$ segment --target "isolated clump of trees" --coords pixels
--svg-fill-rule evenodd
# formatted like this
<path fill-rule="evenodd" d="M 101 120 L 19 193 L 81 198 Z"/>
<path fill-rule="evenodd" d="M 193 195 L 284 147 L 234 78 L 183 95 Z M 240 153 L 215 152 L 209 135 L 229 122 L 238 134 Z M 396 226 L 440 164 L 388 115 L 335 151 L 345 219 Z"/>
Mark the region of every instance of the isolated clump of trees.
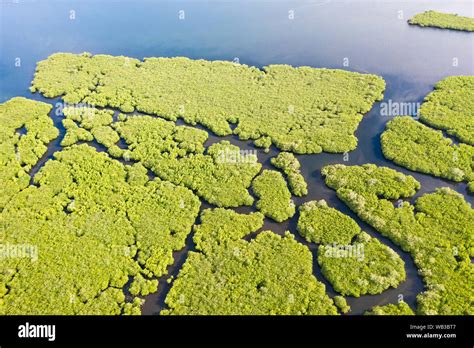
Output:
<path fill-rule="evenodd" d="M 370 110 L 374 102 L 381 99 L 386 83 L 379 76 L 336 70 L 305 67 L 294 68 L 287 65 L 271 65 L 260 70 L 254 67 L 222 61 L 193 60 L 186 58 L 148 58 L 143 61 L 121 56 L 57 53 L 38 63 L 31 90 L 38 91 L 47 97 L 62 97 L 67 103 L 78 103 L 83 102 L 98 106 L 118 108 L 124 112 L 138 111 L 161 116 L 173 121 L 179 118 L 192 125 L 201 124 L 220 136 L 236 133 L 242 140 L 253 139 L 258 146 L 267 148 L 272 144 L 282 150 L 298 153 L 345 152 L 355 149 L 357 142 L 354 133 L 364 114 Z M 237 124 L 233 131 L 229 124 Z"/>
<path fill-rule="evenodd" d="M 284 152 L 280 152 L 277 156 L 271 159 L 271 164 L 283 171 L 288 181 L 289 186 L 291 191 L 293 195 L 298 196 L 305 196 L 308 192 L 307 188 L 307 184 L 304 178 L 299 171 L 301 166 L 298 160 L 292 153 Z"/>
<path fill-rule="evenodd" d="M 435 27 L 445 29 L 450 29 L 454 30 L 467 31 L 471 32 L 474 31 L 474 18 L 462 16 L 455 14 L 438 12 L 438 11 L 429 10 L 419 14 L 417 14 L 407 21 L 409 24 L 416 25 L 424 27 Z"/>
<path fill-rule="evenodd" d="M 325 277 L 333 286 L 335 290 L 343 295 L 358 297 L 365 294 L 378 294 L 391 287 L 395 287 L 406 278 L 403 261 L 393 250 L 361 230 L 357 223 L 350 217 L 335 209 L 328 206 L 325 200 L 318 201 L 309 201 L 299 207 L 300 213 L 297 228 L 298 232 L 309 241 L 321 244 L 318 249 L 318 262 Z"/>
<path fill-rule="evenodd" d="M 404 175 L 394 170 L 373 165 L 353 166 L 339 165 L 326 166 L 322 171 L 327 185 L 335 190 L 339 198 L 364 221 L 371 225 L 379 232 L 401 247 L 404 251 L 411 254 L 425 283 L 426 290 L 417 296 L 417 314 L 473 315 L 474 311 L 472 302 L 474 275 L 471 259 L 474 255 L 474 211 L 460 194 L 448 188 L 439 188 L 433 193 L 420 196 L 413 205 L 405 201 L 394 204 L 393 200 L 407 198 L 413 196 L 420 185 L 413 177 Z"/>
<path fill-rule="evenodd" d="M 66 130 L 66 134 L 61 142 L 61 146 L 69 146 L 82 141 L 89 142 L 95 140 L 99 143 L 107 147 L 114 146 L 120 139 L 119 135 L 110 127 L 113 121 L 113 116 L 114 112 L 111 110 L 98 109 L 90 107 L 76 107 L 68 106 L 63 109 L 63 113 L 66 118 L 62 122 Z"/>
<path fill-rule="evenodd" d="M 389 304 L 381 306 L 377 306 L 373 307 L 370 311 L 366 311 L 363 315 L 412 315 L 416 314 L 413 311 L 406 302 L 402 301 L 401 301 L 396 304 Z"/>
<path fill-rule="evenodd" d="M 185 315 L 285 315 L 337 314 L 337 310 L 333 302 L 325 293 L 325 286 L 316 279 L 312 272 L 312 256 L 307 247 L 297 242 L 288 231 L 283 237 L 269 231 L 262 232 L 249 242 L 241 239 L 245 235 L 255 231 L 263 225 L 263 219 L 260 213 L 246 215 L 223 209 L 204 210 L 201 216 L 201 224 L 195 226 L 197 247 L 201 252 L 190 252 L 188 257 L 165 300 L 168 307 L 160 314 Z"/>
<path fill-rule="evenodd" d="M 337 308 L 344 314 L 350 312 L 351 309 L 346 300 L 343 296 L 335 296 L 333 299 L 334 302 Z"/>
<path fill-rule="evenodd" d="M 321 245 L 318 250 L 318 263 L 320 264 L 322 273 L 331 283 L 336 291 L 342 294 L 357 297 L 367 294 L 379 294 L 391 287 L 397 287 L 406 277 L 403 261 L 397 253 L 387 246 L 381 243 L 378 239 L 370 237 L 366 232 L 361 232 L 351 244 L 349 248 L 335 244 Z"/>
<path fill-rule="evenodd" d="M 256 208 L 266 216 L 278 222 L 281 222 L 287 220 L 295 214 L 295 205 L 291 198 L 291 194 L 286 183 L 286 182 L 281 173 L 273 170 L 264 170 L 253 180 L 252 187 L 253 191 L 258 198 L 256 204 Z"/>

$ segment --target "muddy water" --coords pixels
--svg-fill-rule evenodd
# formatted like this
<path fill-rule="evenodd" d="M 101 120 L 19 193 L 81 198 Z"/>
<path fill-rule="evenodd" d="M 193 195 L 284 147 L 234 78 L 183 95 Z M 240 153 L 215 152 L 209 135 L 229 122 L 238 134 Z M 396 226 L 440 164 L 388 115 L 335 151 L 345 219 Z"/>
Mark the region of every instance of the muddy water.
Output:
<path fill-rule="evenodd" d="M 23 96 L 55 104 L 60 99 L 48 99 L 28 91 L 37 62 L 56 52 L 66 52 L 123 55 L 140 58 L 155 56 L 186 56 L 192 58 L 231 60 L 238 57 L 240 62 L 260 67 L 270 64 L 338 68 L 381 75 L 388 82 L 383 102 L 420 102 L 438 80 L 450 75 L 474 75 L 473 34 L 409 26 L 405 22 L 413 14 L 431 9 L 472 16 L 472 2 L 460 0 L 411 0 L 403 1 L 381 0 L 237 0 L 130 1 L 93 1 L 26 0 L 17 2 L 7 0 L 0 3 L 0 103 L 14 96 Z M 356 133 L 359 140 L 358 148 L 349 154 L 346 162 L 342 154 L 323 154 L 298 156 L 310 192 L 306 197 L 294 199 L 297 205 L 309 200 L 325 199 L 329 204 L 354 218 L 364 230 L 395 250 L 405 262 L 407 280 L 394 289 L 390 289 L 379 295 L 348 299 L 353 314 L 359 314 L 375 305 L 397 302 L 400 295 L 414 308 L 416 295 L 423 290 L 423 285 L 410 256 L 357 218 L 324 183 L 319 171 L 327 164 L 341 163 L 351 165 L 369 163 L 388 166 L 415 177 L 423 186 L 414 198 L 443 186 L 448 186 L 459 192 L 472 204 L 474 197 L 466 192 L 466 183 L 457 184 L 401 168 L 386 160 L 381 153 L 379 137 L 391 117 L 381 116 L 379 102 L 364 118 Z M 195 250 L 191 234 L 186 240 L 186 248 L 174 253 L 175 263 L 168 268 L 168 275 L 161 278 L 158 292 L 147 297 L 142 311 L 146 314 L 156 314 L 165 307 L 164 300 L 171 285 L 166 282 L 170 275 L 176 276 L 190 251 Z M 317 247 L 298 236 L 295 229 L 298 217 L 297 213 L 291 220 L 278 224 L 267 219 L 262 230 L 268 229 L 280 234 L 288 230 L 316 256 Z M 62 135 L 51 143 L 47 153 L 31 171 L 32 176 L 59 150 L 64 131 L 60 118 L 53 109 L 51 116 Z M 314 275 L 327 286 L 328 295 L 336 295 L 322 274 L 314 256 Z M 268 160 L 277 152 L 272 148 L 268 155 L 259 150 L 258 157 L 265 168 L 272 168 Z M 244 149 L 255 149 L 251 144 L 232 136 L 224 138 Z M 245 213 L 255 211 L 254 207 L 243 207 L 235 210 Z M 223 139 L 210 135 L 207 145 Z M 99 144 L 92 144 L 99 151 L 105 150 Z M 180 11 L 184 11 L 184 19 L 179 18 Z M 203 209 L 211 206 L 203 203 Z"/>

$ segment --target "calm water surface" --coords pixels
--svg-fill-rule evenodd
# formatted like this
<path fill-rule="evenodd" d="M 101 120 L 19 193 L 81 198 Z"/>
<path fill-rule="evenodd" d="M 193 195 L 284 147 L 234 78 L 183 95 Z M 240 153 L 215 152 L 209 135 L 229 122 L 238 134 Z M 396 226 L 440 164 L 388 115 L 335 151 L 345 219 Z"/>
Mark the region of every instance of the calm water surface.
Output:
<path fill-rule="evenodd" d="M 300 0 L 288 1 L 275 0 L 155 1 L 26 1 L 3 0 L 0 5 L 0 103 L 16 96 L 23 96 L 52 103 L 59 101 L 46 99 L 28 90 L 37 62 L 56 52 L 65 52 L 122 55 L 138 58 L 156 56 L 232 60 L 238 58 L 241 63 L 262 67 L 271 64 L 305 65 L 374 73 L 383 76 L 387 84 L 384 101 L 419 103 L 438 80 L 451 75 L 474 75 L 474 34 L 429 28 L 421 28 L 407 25 L 406 20 L 416 13 L 431 9 L 473 16 L 474 1 L 438 0 L 385 1 L 381 0 L 361 1 Z M 319 171 L 324 165 L 336 163 L 354 164 L 373 163 L 390 167 L 415 176 L 423 186 L 417 195 L 434 191 L 435 187 L 448 186 L 463 194 L 472 205 L 474 198 L 466 193 L 466 184 L 456 184 L 426 175 L 410 172 L 384 159 L 380 148 L 379 137 L 390 117 L 381 116 L 379 102 L 364 118 L 357 132 L 360 144 L 344 163 L 343 154 L 324 154 L 299 156 L 303 173 L 309 185 L 308 197 L 295 199 L 297 204 L 314 199 L 325 199 L 328 203 L 353 217 L 366 231 L 397 251 L 406 263 L 407 279 L 396 289 L 390 289 L 379 295 L 348 299 L 353 314 L 359 314 L 375 305 L 395 303 L 401 294 L 413 308 L 416 303 L 416 294 L 423 290 L 423 284 L 410 257 L 355 216 L 323 182 Z M 168 275 L 161 278 L 158 292 L 145 298 L 144 314 L 156 314 L 164 305 L 164 299 L 170 287 L 166 282 Z M 175 264 L 169 268 L 169 274 L 176 276 L 188 253 L 194 247 L 191 234 L 187 239 L 186 248 L 175 253 Z M 264 228 L 280 233 L 289 230 L 294 233 L 298 215 L 281 224 L 266 220 Z M 59 139 L 51 143 L 48 153 L 32 171 L 33 175 L 59 148 Z M 328 293 L 332 296 L 336 293 L 321 274 L 319 267 L 314 259 L 314 271 L 317 278 L 326 284 Z M 269 154 L 259 153 L 259 159 L 270 169 L 269 160 L 276 152 L 272 149 Z M 250 143 L 240 141 L 234 137 L 225 137 L 243 148 L 254 149 Z M 316 255 L 317 247 L 296 236 Z M 55 123 L 64 134 L 60 117 L 53 116 Z M 241 212 L 251 212 L 254 208 L 237 208 Z M 221 140 L 211 135 L 208 144 Z"/>

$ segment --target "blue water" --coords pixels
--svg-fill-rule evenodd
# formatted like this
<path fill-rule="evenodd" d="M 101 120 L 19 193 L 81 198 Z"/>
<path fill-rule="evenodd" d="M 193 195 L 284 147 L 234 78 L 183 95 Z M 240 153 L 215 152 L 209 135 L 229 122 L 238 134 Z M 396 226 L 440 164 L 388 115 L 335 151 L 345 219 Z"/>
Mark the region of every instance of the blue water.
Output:
<path fill-rule="evenodd" d="M 260 67 L 270 64 L 284 64 L 334 68 L 373 73 L 383 76 L 387 83 L 384 101 L 420 103 L 438 80 L 450 75 L 474 75 L 474 34 L 447 30 L 409 26 L 406 22 L 412 15 L 430 9 L 474 17 L 474 2 L 454 0 L 363 1 L 297 0 L 268 0 L 116 1 L 112 0 L 98 1 L 85 0 L 79 1 L 27 1 L 3 0 L 0 5 L 0 103 L 16 95 L 47 101 L 44 97 L 28 91 L 37 62 L 56 52 L 65 52 L 122 55 L 138 58 L 157 56 L 231 60 L 237 59 L 242 63 Z M 400 294 L 414 308 L 416 294 L 423 290 L 423 285 L 410 257 L 357 218 L 338 200 L 333 191 L 325 186 L 319 173 L 324 164 L 343 163 L 343 154 L 322 154 L 300 157 L 302 172 L 309 184 L 309 196 L 296 200 L 297 205 L 311 199 L 325 199 L 332 205 L 355 218 L 364 229 L 395 249 L 406 262 L 407 280 L 396 289 L 391 289 L 377 296 L 364 296 L 358 299 L 348 298 L 353 313 L 361 313 L 375 305 L 396 302 Z M 359 143 L 358 149 L 350 153 L 346 164 L 374 163 L 391 167 L 416 177 L 423 184 L 419 194 L 433 191 L 436 187 L 449 186 L 463 194 L 469 202 L 474 203 L 473 196 L 466 193 L 466 185 L 453 183 L 403 169 L 384 159 L 380 150 L 379 137 L 390 117 L 381 116 L 380 105 L 376 104 L 373 109 L 363 120 L 357 132 Z M 158 293 L 148 297 L 143 310 L 148 314 L 156 313 L 161 308 L 169 286 L 162 280 Z M 277 224 L 267 220 L 265 227 L 281 234 L 286 228 L 294 232 L 297 216 L 285 223 Z M 175 253 L 176 264 L 168 270 L 176 275 L 188 251 L 194 247 L 188 237 L 187 246 L 183 251 Z M 336 294 L 322 276 L 315 261 L 315 276 L 326 284 L 330 295 Z M 268 157 L 274 155 L 273 150 L 269 155 L 259 154 L 259 159 L 268 165 Z M 252 146 L 231 137 L 233 142 L 243 147 Z M 49 154 L 56 150 L 57 142 L 51 146 Z M 59 127 L 61 121 L 55 118 L 55 122 Z M 314 253 L 315 245 L 308 245 Z"/>
<path fill-rule="evenodd" d="M 196 58 L 233 60 L 237 56 L 242 63 L 260 66 L 276 63 L 343 68 L 343 58 L 349 58 L 349 69 L 393 76 L 408 82 L 408 91 L 400 91 L 399 96 L 406 96 L 414 86 L 420 95 L 428 92 L 436 81 L 447 75 L 473 74 L 473 34 L 408 26 L 406 20 L 415 13 L 429 9 L 435 9 L 473 16 L 473 2 L 462 0 L 395 1 L 373 0 L 369 1 L 285 0 L 239 0 L 145 1 L 83 0 L 79 1 L 39 0 L 3 0 L 1 4 L 0 49 L 0 101 L 19 95 L 28 95 L 28 88 L 36 62 L 57 51 L 102 53 L 140 58 L 152 56 L 184 56 Z M 451 60 L 458 57 L 459 67 L 453 67 Z M 15 58 L 21 58 L 21 67 L 15 67 Z M 179 11 L 184 11 L 185 19 L 179 20 Z M 289 19 L 290 10 L 294 10 L 294 20 Z M 398 19 L 399 11 L 403 11 L 403 19 Z M 75 19 L 70 19 L 71 11 L 75 13 Z"/>

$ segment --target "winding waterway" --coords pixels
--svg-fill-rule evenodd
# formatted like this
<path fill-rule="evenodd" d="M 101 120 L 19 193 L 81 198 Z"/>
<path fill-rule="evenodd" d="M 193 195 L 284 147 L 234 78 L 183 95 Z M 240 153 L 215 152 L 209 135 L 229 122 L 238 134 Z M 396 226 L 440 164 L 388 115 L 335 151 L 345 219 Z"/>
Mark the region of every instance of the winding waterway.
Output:
<path fill-rule="evenodd" d="M 473 2 L 454 0 L 436 1 L 332 0 L 260 0 L 128 1 L 108 0 L 97 2 L 87 1 L 24 1 L 4 0 L 0 6 L 0 103 L 17 95 L 55 104 L 61 100 L 45 98 L 28 90 L 37 62 L 56 52 L 89 52 L 96 54 L 124 55 L 140 59 L 153 56 L 184 56 L 192 58 L 234 60 L 259 67 L 272 64 L 306 65 L 316 67 L 338 68 L 381 75 L 387 83 L 384 100 L 376 104 L 364 118 L 356 132 L 359 142 L 357 149 L 347 154 L 323 154 L 298 156 L 310 193 L 305 197 L 295 199 L 297 206 L 308 200 L 325 199 L 329 204 L 354 218 L 363 229 L 394 249 L 404 260 L 408 278 L 395 289 L 390 289 L 379 295 L 348 299 L 353 314 L 360 314 L 374 306 L 396 302 L 401 295 L 413 309 L 416 304 L 416 295 L 423 290 L 423 284 L 410 256 L 359 219 L 337 198 L 335 192 L 326 186 L 320 174 L 321 168 L 328 164 L 343 163 L 348 165 L 370 163 L 391 167 L 416 178 L 423 185 L 415 198 L 438 187 L 448 186 L 464 195 L 466 200 L 473 205 L 474 197 L 466 192 L 466 183 L 454 183 L 401 168 L 386 160 L 381 153 L 379 138 L 391 116 L 382 116 L 381 103 L 419 103 L 440 79 L 452 75 L 474 75 L 474 34 L 454 31 L 409 26 L 406 22 L 413 14 L 431 9 L 473 16 Z M 190 235 L 183 250 L 174 253 L 175 263 L 168 268 L 169 274 L 161 278 L 158 292 L 147 297 L 142 311 L 146 314 L 156 314 L 165 306 L 164 301 L 170 286 L 165 280 L 178 274 L 188 252 L 195 249 Z M 298 240 L 309 247 L 313 254 L 315 276 L 324 283 L 330 296 L 337 294 L 322 275 L 316 260 L 317 246 L 307 242 L 296 233 L 297 213 L 292 219 L 279 224 L 266 219 L 262 230 L 270 229 L 280 234 L 287 230 L 295 234 Z M 50 144 L 48 152 L 30 172 L 33 176 L 55 152 L 61 149 L 59 144 L 64 134 L 60 116 L 53 110 L 51 115 L 62 136 Z M 259 150 L 257 155 L 266 168 L 272 168 L 268 160 L 277 153 L 273 147 L 267 154 Z M 244 149 L 255 150 L 250 142 L 242 142 L 234 136 L 224 137 Z M 207 145 L 223 139 L 210 134 Z M 240 212 L 255 211 L 254 206 L 235 209 Z M 203 203 L 202 210 L 210 205 Z"/>

